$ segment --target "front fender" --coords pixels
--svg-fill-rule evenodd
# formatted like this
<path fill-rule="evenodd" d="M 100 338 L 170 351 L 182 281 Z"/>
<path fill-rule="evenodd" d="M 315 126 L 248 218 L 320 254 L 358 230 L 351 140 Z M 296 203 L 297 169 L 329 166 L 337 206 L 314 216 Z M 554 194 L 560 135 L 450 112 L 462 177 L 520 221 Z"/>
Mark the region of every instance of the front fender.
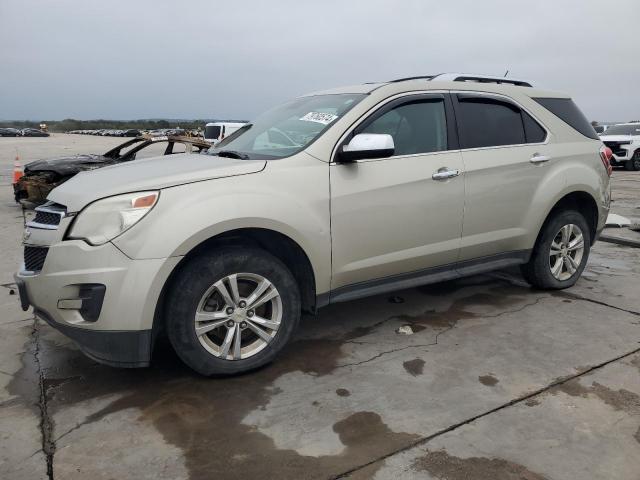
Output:
<path fill-rule="evenodd" d="M 232 230 L 244 228 L 258 228 L 271 230 L 289 237 L 302 248 L 310 260 L 316 280 L 316 291 L 321 292 L 328 290 L 330 284 L 331 250 L 330 238 L 328 168 L 327 164 L 306 156 L 296 158 L 272 161 L 263 172 L 195 183 L 163 189 L 157 205 L 139 224 L 115 239 L 113 243 L 131 258 L 139 259 L 177 257 L 185 255 L 198 245 L 210 238 Z"/>

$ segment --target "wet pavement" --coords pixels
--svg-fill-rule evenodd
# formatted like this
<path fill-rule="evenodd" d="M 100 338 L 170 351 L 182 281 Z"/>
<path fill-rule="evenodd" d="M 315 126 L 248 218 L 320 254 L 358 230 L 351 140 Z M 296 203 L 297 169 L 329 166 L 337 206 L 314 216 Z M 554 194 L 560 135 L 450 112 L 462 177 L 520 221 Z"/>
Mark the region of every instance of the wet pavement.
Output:
<path fill-rule="evenodd" d="M 167 344 L 158 345 L 151 368 L 127 370 L 101 366 L 82 355 L 70 341 L 20 308 L 10 278 L 20 256 L 22 212 L 12 204 L 8 186 L 0 186 L 0 232 L 3 248 L 0 295 L 0 478 L 110 479 L 115 478 L 162 479 L 254 479 L 403 478 L 476 479 L 639 479 L 640 464 L 640 249 L 604 243 L 596 243 L 586 273 L 574 288 L 559 293 L 532 290 L 513 269 L 327 307 L 317 317 L 305 316 L 293 342 L 273 364 L 253 373 L 227 379 L 200 377 L 183 366 Z"/>

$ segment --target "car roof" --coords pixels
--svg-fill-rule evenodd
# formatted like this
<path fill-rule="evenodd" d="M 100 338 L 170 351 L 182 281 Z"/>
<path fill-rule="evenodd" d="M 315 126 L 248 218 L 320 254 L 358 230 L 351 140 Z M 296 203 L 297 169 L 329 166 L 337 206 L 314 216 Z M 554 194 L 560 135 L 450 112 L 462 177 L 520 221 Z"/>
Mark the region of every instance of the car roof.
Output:
<path fill-rule="evenodd" d="M 520 80 L 503 79 L 499 77 L 492 77 L 468 74 L 443 74 L 435 75 L 410 77 L 384 82 L 367 83 L 340 87 L 311 93 L 303 96 L 309 96 L 333 94 L 370 94 L 377 91 L 382 94 L 391 94 L 411 91 L 438 90 L 462 90 L 479 91 L 491 93 L 519 94 L 531 97 L 556 98 L 570 98 L 569 95 L 559 92 L 544 90 L 532 87 L 530 83 Z M 511 83 L 500 83 L 507 81 Z"/>

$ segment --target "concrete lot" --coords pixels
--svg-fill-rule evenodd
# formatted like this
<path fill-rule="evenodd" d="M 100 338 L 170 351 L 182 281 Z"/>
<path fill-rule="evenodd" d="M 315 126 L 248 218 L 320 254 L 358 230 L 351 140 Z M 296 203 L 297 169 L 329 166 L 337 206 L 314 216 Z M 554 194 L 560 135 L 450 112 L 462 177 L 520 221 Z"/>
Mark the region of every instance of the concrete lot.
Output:
<path fill-rule="evenodd" d="M 137 370 L 119 370 L 99 365 L 80 354 L 73 344 L 28 312 L 22 312 L 12 286 L 12 273 L 20 262 L 23 213 L 12 201 L 9 177 L 16 146 L 23 161 L 73 152 L 101 153 L 123 139 L 57 135 L 50 138 L 0 138 L 0 237 L 2 244 L 0 268 L 0 479 L 109 479 L 300 478 L 407 479 L 640 479 L 640 249 L 605 243 L 596 244 L 583 278 L 571 290 L 550 293 L 531 290 L 514 271 L 504 271 L 328 307 L 317 317 L 305 317 L 293 343 L 275 363 L 259 371 L 231 379 L 204 379 L 187 370 L 165 344 L 158 348 L 152 368 Z M 615 171 L 614 176 L 614 211 L 640 222 L 640 172 Z M 411 324 L 414 335 L 398 335 L 397 328 Z"/>

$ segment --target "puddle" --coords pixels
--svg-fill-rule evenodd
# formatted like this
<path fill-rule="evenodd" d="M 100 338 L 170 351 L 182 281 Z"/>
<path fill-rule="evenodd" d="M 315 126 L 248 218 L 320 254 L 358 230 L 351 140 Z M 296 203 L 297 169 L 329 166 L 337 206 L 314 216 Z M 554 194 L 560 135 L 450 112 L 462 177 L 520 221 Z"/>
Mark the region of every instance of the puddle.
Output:
<path fill-rule="evenodd" d="M 449 455 L 445 450 L 429 452 L 415 460 L 413 464 L 414 469 L 425 472 L 438 479 L 457 480 L 547 480 L 547 478 L 528 469 L 524 466 L 504 459 L 477 457 L 461 458 Z"/>
<path fill-rule="evenodd" d="M 423 359 L 417 358 L 416 359 L 404 362 L 403 365 L 404 369 L 411 375 L 415 377 L 423 374 L 425 362 Z"/>
<path fill-rule="evenodd" d="M 558 392 L 562 392 L 570 396 L 587 398 L 588 396 L 593 395 L 616 410 L 632 413 L 640 413 L 640 395 L 625 389 L 613 390 L 597 382 L 593 382 L 590 386 L 586 387 L 580 383 L 579 379 L 576 378 L 552 388 L 550 392 L 554 394 Z"/>
<path fill-rule="evenodd" d="M 479 382 L 486 386 L 494 387 L 498 382 L 499 384 L 499 380 L 489 373 L 488 375 L 479 376 L 478 378 Z"/>

